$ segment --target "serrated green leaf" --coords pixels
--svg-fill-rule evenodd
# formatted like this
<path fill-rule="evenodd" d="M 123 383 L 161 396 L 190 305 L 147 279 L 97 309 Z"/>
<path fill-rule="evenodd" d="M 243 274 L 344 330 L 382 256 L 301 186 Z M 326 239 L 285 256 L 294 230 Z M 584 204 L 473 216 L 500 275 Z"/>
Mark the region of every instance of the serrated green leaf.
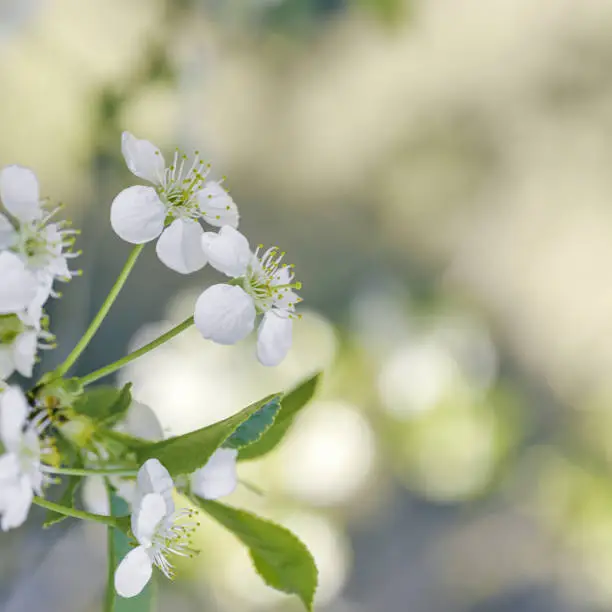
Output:
<path fill-rule="evenodd" d="M 110 583 L 107 592 L 106 611 L 111 612 L 152 612 L 155 608 L 155 574 L 143 591 L 138 595 L 130 599 L 123 598 L 116 594 L 113 584 L 114 572 L 118 564 L 132 548 L 127 535 L 117 528 L 109 528 L 108 551 L 109 574 L 107 578 Z M 126 502 L 111 492 L 110 505 L 113 516 L 124 516 L 130 512 Z"/>
<path fill-rule="evenodd" d="M 235 431 L 225 442 L 223 446 L 227 448 L 240 449 L 253 443 L 259 440 L 274 423 L 277 416 L 281 408 L 281 401 L 280 396 L 275 396 L 271 401 L 266 404 L 243 423 Z"/>
<path fill-rule="evenodd" d="M 176 437 L 152 444 L 148 444 L 134 449 L 140 464 L 151 458 L 156 458 L 163 464 L 172 476 L 191 473 L 205 465 L 212 454 L 245 422 L 269 403 L 275 400 L 280 402 L 281 394 L 273 394 L 257 402 L 228 418 L 212 425 L 181 436 Z"/>
<path fill-rule="evenodd" d="M 261 435 L 260 439 L 240 450 L 238 460 L 250 460 L 262 457 L 278 446 L 288 431 L 294 419 L 301 409 L 305 407 L 313 398 L 321 378 L 321 373 L 317 373 L 298 385 L 284 396 L 281 402 L 281 408 L 276 417 L 272 426 Z"/>
<path fill-rule="evenodd" d="M 312 610 L 314 596 L 317 587 L 318 573 L 313 557 L 305 545 L 288 529 L 245 511 L 236 509 L 216 502 L 195 497 L 191 499 L 219 523 L 234 534 L 248 549 L 255 568 L 267 585 L 280 591 L 298 596 L 309 611 Z"/>
<path fill-rule="evenodd" d="M 127 383 L 122 389 L 110 386 L 99 386 L 90 389 L 80 396 L 74 404 L 73 408 L 76 413 L 87 416 L 97 423 L 110 427 L 122 418 L 132 402 L 131 393 L 131 383 Z"/>

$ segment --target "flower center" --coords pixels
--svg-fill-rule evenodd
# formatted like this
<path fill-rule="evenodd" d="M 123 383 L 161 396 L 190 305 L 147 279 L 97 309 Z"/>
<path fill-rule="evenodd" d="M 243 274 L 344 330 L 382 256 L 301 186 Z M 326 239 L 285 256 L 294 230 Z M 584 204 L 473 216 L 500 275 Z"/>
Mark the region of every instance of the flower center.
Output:
<path fill-rule="evenodd" d="M 192 557 L 199 553 L 192 546 L 192 535 L 200 524 L 192 520 L 196 513 L 189 509 L 182 509 L 161 520 L 153 536 L 151 548 L 153 563 L 171 580 L 174 575 L 172 564 L 167 559 L 168 553 L 184 557 Z"/>
<path fill-rule="evenodd" d="M 25 223 L 20 226 L 20 239 L 16 249 L 26 259 L 29 267 L 35 270 L 47 269 L 55 257 L 69 259 L 79 256 L 79 252 L 71 252 L 75 242 L 75 238 L 80 232 L 69 228 L 70 223 L 65 221 L 47 225 L 48 221 L 60 210 L 60 205 L 41 220 L 29 223 Z"/>
<path fill-rule="evenodd" d="M 200 213 L 196 195 L 203 188 L 210 170 L 210 164 L 206 164 L 199 156 L 199 152 L 195 151 L 193 162 L 189 164 L 187 155 L 176 149 L 174 156 L 173 163 L 165 170 L 161 185 L 157 187 L 158 194 L 167 207 L 171 218 L 199 218 Z"/>
<path fill-rule="evenodd" d="M 249 266 L 246 275 L 243 280 L 243 289 L 253 298 L 257 310 L 260 314 L 268 311 L 273 307 L 281 308 L 285 310 L 293 310 L 296 304 L 292 302 L 285 302 L 285 297 L 293 290 L 300 290 L 303 285 L 299 282 L 293 282 L 293 266 L 281 263 L 285 253 L 279 251 L 278 247 L 269 248 L 260 259 L 258 255 L 262 246 L 260 245 L 255 252 L 254 263 Z"/>

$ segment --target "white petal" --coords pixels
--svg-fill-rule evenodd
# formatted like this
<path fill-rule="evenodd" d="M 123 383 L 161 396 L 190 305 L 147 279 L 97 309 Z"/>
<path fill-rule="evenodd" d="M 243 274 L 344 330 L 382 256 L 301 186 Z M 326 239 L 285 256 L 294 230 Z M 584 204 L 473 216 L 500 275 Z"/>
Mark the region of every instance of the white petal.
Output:
<path fill-rule="evenodd" d="M 130 133 L 126 131 L 122 133 L 122 152 L 129 170 L 135 175 L 148 181 L 155 184 L 161 184 L 164 175 L 165 162 L 161 153 L 157 147 L 147 140 L 137 138 Z"/>
<path fill-rule="evenodd" d="M 226 225 L 236 228 L 238 227 L 239 215 L 237 206 L 231 197 L 219 183 L 214 181 L 208 181 L 205 185 L 203 189 L 198 192 L 197 197 L 199 207 L 205 221 L 211 225 L 217 227 L 222 227 Z"/>
<path fill-rule="evenodd" d="M 154 188 L 141 186 L 134 186 L 124 190 L 117 195 L 111 206 L 111 224 L 114 231 L 124 240 L 133 244 L 140 244 L 148 242 L 160 235 L 163 229 L 166 216 L 166 211 L 165 207 L 159 198 Z"/>
<path fill-rule="evenodd" d="M 151 493 L 144 496 L 141 501 L 139 507 L 134 510 L 131 521 L 132 530 L 139 543 L 145 546 L 151 546 L 153 537 L 157 527 L 166 515 L 166 504 L 162 495 L 155 493 Z"/>
<path fill-rule="evenodd" d="M 118 477 L 109 477 L 109 480 L 116 490 L 116 494 L 120 497 L 123 498 L 130 507 L 134 508 L 137 495 L 136 481 Z"/>
<path fill-rule="evenodd" d="M 238 454 L 238 450 L 220 448 L 215 451 L 205 466 L 194 473 L 191 482 L 193 492 L 205 499 L 216 499 L 231 494 L 235 489 L 237 485 L 237 481 L 236 462 Z"/>
<path fill-rule="evenodd" d="M 118 566 L 115 572 L 114 581 L 116 591 L 121 597 L 128 598 L 138 595 L 145 587 L 149 581 L 152 575 L 152 562 L 144 547 L 140 546 L 131 550 L 123 559 Z"/>
<path fill-rule="evenodd" d="M 29 409 L 26 399 L 22 391 L 17 387 L 10 387 L 0 395 L 0 437 L 7 450 L 19 450 L 23 438 L 23 429 Z"/>
<path fill-rule="evenodd" d="M 43 313 L 43 308 L 50 296 L 52 290 L 53 278 L 49 276 L 45 276 L 42 280 L 39 277 L 36 292 L 34 299 L 30 303 L 26 311 L 19 314 L 20 319 L 27 325 L 34 328 L 38 331 L 40 331 L 41 325 L 41 320 Z"/>
<path fill-rule="evenodd" d="M 18 457 L 15 453 L 9 452 L 11 453 L 5 453 L 0 456 L 0 480 L 4 483 L 11 483 L 12 480 L 15 484 L 19 478 L 20 470 Z M 6 487 L 2 486 L 0 489 L 0 496 L 4 499 L 11 496 L 9 495 L 5 495 L 7 491 Z"/>
<path fill-rule="evenodd" d="M 247 240 L 240 232 L 229 226 L 223 226 L 219 233 L 207 232 L 202 236 L 202 247 L 210 263 L 214 268 L 230 277 L 237 278 L 245 275 L 248 266 L 252 259 L 252 254 Z"/>
<path fill-rule="evenodd" d="M 293 269 L 289 266 L 284 266 L 280 268 L 271 282 L 272 285 L 285 285 L 291 283 L 294 277 Z"/>
<path fill-rule="evenodd" d="M 15 368 L 23 377 L 31 377 L 36 358 L 37 346 L 37 335 L 36 331 L 28 331 L 20 333 L 14 342 L 14 354 Z"/>
<path fill-rule="evenodd" d="M 0 250 L 7 249 L 14 245 L 17 238 L 17 233 L 15 229 L 9 220 L 6 216 L 0 213 Z"/>
<path fill-rule="evenodd" d="M 137 476 L 137 490 L 134 505 L 137 506 L 147 494 L 154 493 L 160 494 L 165 500 L 167 508 L 167 513 L 170 514 L 174 511 L 174 504 L 172 494 L 174 484 L 170 475 L 164 466 L 156 459 L 148 459 L 141 467 Z"/>
<path fill-rule="evenodd" d="M 121 426 L 121 429 L 132 435 L 142 439 L 154 442 L 162 440 L 165 436 L 161 425 L 154 411 L 148 406 L 136 401 L 132 401 L 125 418 Z"/>
<path fill-rule="evenodd" d="M 11 487 L 10 499 L 9 503 L 2 508 L 3 512 L 1 524 L 2 531 L 4 531 L 21 526 L 27 518 L 33 497 L 33 492 L 28 479 L 26 476 L 22 476 L 15 487 Z"/>
<path fill-rule="evenodd" d="M 13 348 L 12 344 L 7 346 L 0 346 L 0 380 L 6 379 L 15 371 L 14 354 Z"/>
<path fill-rule="evenodd" d="M 84 506 L 87 511 L 106 516 L 109 516 L 111 513 L 105 477 L 99 476 L 88 476 L 82 480 L 81 489 L 81 496 Z"/>
<path fill-rule="evenodd" d="M 207 264 L 207 258 L 203 251 L 201 243 L 203 231 L 199 223 L 192 220 L 177 219 L 168 227 L 164 230 L 157 243 L 156 250 L 159 259 L 169 268 L 182 274 L 188 274 L 199 270 Z"/>
<path fill-rule="evenodd" d="M 252 298 L 240 287 L 223 284 L 217 284 L 207 289 L 201 294 L 196 303 L 194 317 L 196 326 L 204 338 L 212 340 L 220 344 L 230 345 L 239 341 L 245 337 L 253 330 L 256 316 L 256 310 Z"/>
<path fill-rule="evenodd" d="M 287 289 L 284 289 L 277 292 L 274 296 L 273 301 L 273 305 L 277 308 L 283 310 L 294 311 L 296 306 L 300 299 L 299 295 L 291 290 Z"/>
<path fill-rule="evenodd" d="M 39 188 L 36 176 L 30 169 L 15 165 L 4 167 L 0 173 L 0 197 L 5 207 L 10 213 L 21 221 L 29 221 L 42 217 L 42 211 L 40 204 Z"/>
<path fill-rule="evenodd" d="M 271 311 L 265 314 L 262 322 L 258 330 L 257 351 L 259 362 L 266 366 L 275 366 L 281 363 L 287 354 L 292 344 L 292 320 L 284 316 L 280 316 L 273 311 Z"/>
<path fill-rule="evenodd" d="M 38 288 L 38 284 L 35 277 L 31 272 L 27 270 L 21 259 L 14 254 L 8 251 L 2 251 L 0 255 L 0 314 L 8 314 L 17 312 L 26 309 L 34 299 Z"/>

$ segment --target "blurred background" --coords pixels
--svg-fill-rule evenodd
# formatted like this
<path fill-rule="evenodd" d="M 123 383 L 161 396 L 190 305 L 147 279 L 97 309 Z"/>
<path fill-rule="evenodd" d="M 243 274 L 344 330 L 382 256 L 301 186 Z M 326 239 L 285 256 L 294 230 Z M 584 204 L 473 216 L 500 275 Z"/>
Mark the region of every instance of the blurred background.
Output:
<path fill-rule="evenodd" d="M 188 332 L 123 372 L 118 381 L 133 380 L 135 397 L 153 408 L 169 435 L 212 423 L 270 392 L 288 388 L 319 368 L 326 372 L 320 392 L 279 450 L 262 461 L 241 465 L 241 476 L 266 490 L 263 499 L 241 487 L 227 502 L 254 510 L 294 529 L 312 549 L 320 567 L 320 612 L 552 612 L 610 610 L 612 603 L 612 281 L 612 3 L 606 0 L 56 0 L 0 0 L 0 164 L 19 163 L 36 169 L 45 195 L 64 202 L 81 234 L 83 276 L 71 282 L 49 312 L 60 349 L 44 356 L 43 367 L 53 367 L 71 350 L 104 298 L 130 250 L 109 229 L 109 205 L 119 190 L 136 182 L 120 156 L 120 134 L 125 128 L 164 149 L 200 150 L 227 184 L 242 213 L 241 228 L 252 241 L 286 248 L 303 284 L 304 312 L 290 357 L 276 370 L 257 366 L 251 342 L 225 349 Z M 99 610 L 105 582 L 105 534 L 101 529 L 67 521 L 49 531 L 40 530 L 41 513 L 34 511 L 26 527 L 0 536 L 0 610 L 5 611 L 91 612 Z M 197 293 L 218 277 L 208 269 L 185 278 L 162 267 L 150 247 L 77 369 L 81 375 L 105 364 L 190 315 Z M 197 540 L 202 555 L 182 568 L 177 582 L 161 584 L 159 610 L 222 612 L 295 611 L 299 604 L 264 587 L 252 570 L 245 550 L 206 519 Z"/>

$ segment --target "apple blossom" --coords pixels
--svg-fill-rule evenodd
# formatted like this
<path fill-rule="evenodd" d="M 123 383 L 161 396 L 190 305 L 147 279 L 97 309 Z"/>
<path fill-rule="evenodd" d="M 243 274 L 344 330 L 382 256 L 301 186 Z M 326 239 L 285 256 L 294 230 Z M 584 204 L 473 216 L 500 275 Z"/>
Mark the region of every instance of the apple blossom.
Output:
<path fill-rule="evenodd" d="M 69 269 L 68 260 L 80 254 L 71 251 L 77 231 L 70 229 L 68 222 L 49 223 L 61 207 L 57 207 L 50 212 L 46 211 L 40 198 L 38 181 L 35 174 L 29 169 L 14 165 L 4 167 L 0 173 L 0 196 L 5 209 L 11 214 L 13 221 L 0 212 L 0 250 L 7 250 L 18 256 L 27 268 L 36 278 L 38 285 L 37 295 L 33 299 L 35 311 L 39 311 L 46 300 L 53 291 L 53 281 L 57 279 L 66 281 L 78 273 Z"/>
<path fill-rule="evenodd" d="M 6 451 L 0 458 L 0 503 L 1 527 L 3 531 L 20 526 L 27 518 L 34 494 L 41 495 L 45 477 L 41 469 L 41 445 L 37 431 L 27 420 L 29 409 L 24 393 L 18 387 L 9 387 L 0 394 L 0 438 Z"/>
<path fill-rule="evenodd" d="M 187 156 L 176 151 L 171 165 L 167 167 L 163 156 L 159 149 L 147 140 L 139 139 L 125 131 L 122 136 L 122 150 L 127 166 L 134 175 L 149 182 L 154 186 L 132 186 L 120 192 L 113 201 L 111 208 L 111 224 L 114 230 L 123 240 L 135 244 L 143 244 L 159 238 L 156 247 L 157 256 L 166 266 L 182 274 L 194 272 L 205 266 L 207 260 L 200 246 L 203 230 L 198 221 L 203 220 L 215 227 L 229 226 L 238 227 L 238 211 L 235 203 L 219 182 L 207 179 L 210 168 L 196 152 L 191 165 L 187 161 Z"/>
<path fill-rule="evenodd" d="M 148 459 L 138 472 L 135 496 L 131 518 L 132 532 L 138 543 L 124 558 L 117 567 L 114 580 L 117 593 L 126 598 L 135 596 L 141 592 L 151 578 L 153 565 L 157 566 L 169 579 L 173 577 L 172 564 L 167 560 L 168 555 L 190 556 L 195 553 L 191 548 L 190 536 L 197 525 L 190 520 L 195 512 L 188 510 L 176 511 L 172 495 L 174 484 L 168 472 L 157 459 Z"/>
<path fill-rule="evenodd" d="M 218 233 L 206 232 L 202 238 L 203 249 L 211 265 L 234 280 L 233 284 L 217 284 L 205 290 L 198 299 L 195 306 L 195 323 L 203 337 L 221 344 L 234 344 L 248 335 L 254 328 L 257 314 L 263 315 L 258 331 L 257 354 L 259 361 L 266 366 L 277 366 L 289 351 L 292 341 L 292 320 L 296 318 L 295 307 L 302 299 L 293 291 L 301 288 L 301 284 L 294 281 L 293 267 L 281 263 L 284 255 L 275 247 L 269 249 L 260 256 L 261 246 L 252 254 L 247 238 L 233 228 L 225 226 Z"/>

